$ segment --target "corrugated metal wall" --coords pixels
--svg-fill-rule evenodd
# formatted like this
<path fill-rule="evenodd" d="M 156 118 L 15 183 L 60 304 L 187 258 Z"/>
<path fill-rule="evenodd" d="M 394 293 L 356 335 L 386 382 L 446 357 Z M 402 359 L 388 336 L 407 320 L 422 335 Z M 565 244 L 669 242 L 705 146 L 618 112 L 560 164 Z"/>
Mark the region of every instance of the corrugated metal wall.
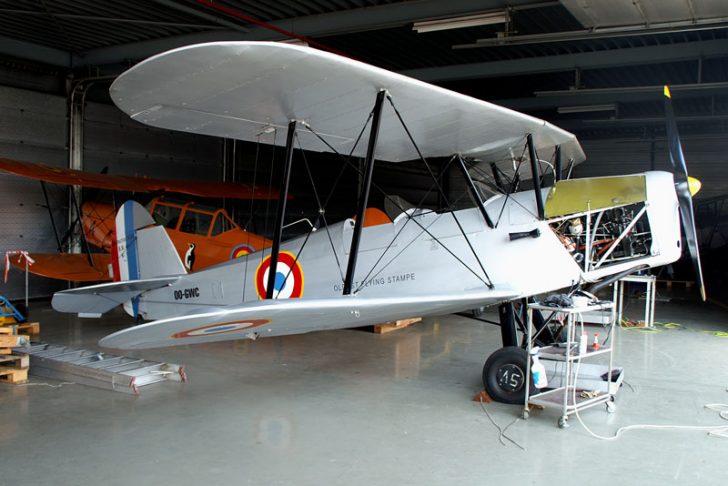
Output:
<path fill-rule="evenodd" d="M 12 88 L 0 87 L 0 157 L 39 162 L 55 166 L 67 165 L 66 144 L 66 104 L 63 98 Z M 0 174 L 0 251 L 4 255 L 7 250 L 56 251 L 56 246 L 39 183 L 10 175 Z M 12 299 L 24 296 L 24 277 L 21 271 L 10 269 L 8 283 L 0 285 L 0 293 Z M 45 295 L 62 286 L 59 282 L 31 276 L 29 293 L 31 297 Z M 61 225 L 65 209 L 57 207 L 55 212 L 56 220 Z"/>
<path fill-rule="evenodd" d="M 582 145 L 587 156 L 587 160 L 576 168 L 575 175 L 581 177 L 626 174 L 650 170 L 652 146 L 651 140 L 628 141 L 624 140 L 601 140 L 597 141 L 583 141 Z M 714 136 L 702 137 L 683 137 L 682 142 L 684 154 L 690 175 L 699 179 L 703 184 L 700 193 L 696 196 L 696 200 L 722 195 L 728 193 L 728 169 L 727 171 L 728 138 Z M 671 171 L 665 141 L 659 139 L 654 142 L 654 169 Z"/>
<path fill-rule="evenodd" d="M 110 173 L 168 178 L 216 180 L 220 178 L 222 141 L 213 138 L 166 131 L 150 128 L 132 121 L 113 106 L 87 103 L 84 127 L 84 156 L 85 170 L 98 171 L 108 165 Z M 67 166 L 67 127 L 65 98 L 41 93 L 0 86 L 0 157 L 11 158 L 62 167 Z M 56 252 L 56 245 L 39 183 L 0 173 L 0 252 L 19 249 L 40 252 Z M 56 221 L 62 232 L 65 228 L 66 208 L 65 187 L 49 186 Z M 11 270 L 7 284 L 0 285 L 0 293 L 12 299 L 21 297 L 24 293 L 24 277 L 21 271 Z M 42 278 L 30 278 L 30 297 L 48 296 L 56 289 L 65 287 L 64 283 Z"/>

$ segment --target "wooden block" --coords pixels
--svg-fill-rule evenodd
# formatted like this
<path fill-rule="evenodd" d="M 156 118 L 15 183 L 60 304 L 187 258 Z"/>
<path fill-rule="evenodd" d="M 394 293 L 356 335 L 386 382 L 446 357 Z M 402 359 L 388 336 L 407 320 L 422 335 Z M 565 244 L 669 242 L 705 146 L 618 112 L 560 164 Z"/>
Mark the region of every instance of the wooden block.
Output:
<path fill-rule="evenodd" d="M 0 367 L 0 381 L 12 384 L 19 384 L 26 383 L 28 379 L 28 368 L 20 368 Z"/>
<path fill-rule="evenodd" d="M 14 334 L 14 331 L 12 327 L 0 327 L 0 335 L 5 334 Z"/>
<path fill-rule="evenodd" d="M 416 318 L 404 319 L 386 323 L 375 325 L 373 329 L 375 333 L 382 334 L 390 332 L 407 327 L 418 322 L 421 322 L 422 318 L 417 316 Z"/>
<path fill-rule="evenodd" d="M 491 403 L 493 400 L 485 390 L 482 390 L 474 396 L 472 400 L 478 402 L 487 403 Z"/>

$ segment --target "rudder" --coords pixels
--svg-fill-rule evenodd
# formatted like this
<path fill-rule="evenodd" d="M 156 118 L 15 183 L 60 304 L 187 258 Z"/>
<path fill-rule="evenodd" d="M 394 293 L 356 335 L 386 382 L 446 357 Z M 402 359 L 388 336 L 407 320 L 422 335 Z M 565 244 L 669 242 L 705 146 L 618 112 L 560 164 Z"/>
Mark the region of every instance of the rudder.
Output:
<path fill-rule="evenodd" d="M 142 205 L 134 201 L 127 201 L 120 208 L 116 216 L 115 241 L 112 245 L 112 262 L 115 281 L 121 281 L 145 279 L 183 274 L 187 273 L 173 244 L 164 228 L 155 224 L 151 216 Z"/>

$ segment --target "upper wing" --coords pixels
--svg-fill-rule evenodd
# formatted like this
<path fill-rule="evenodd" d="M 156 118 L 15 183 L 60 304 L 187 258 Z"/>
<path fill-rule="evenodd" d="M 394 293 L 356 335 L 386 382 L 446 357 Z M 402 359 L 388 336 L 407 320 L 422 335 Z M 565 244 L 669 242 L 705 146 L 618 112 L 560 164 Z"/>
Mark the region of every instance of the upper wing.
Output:
<path fill-rule="evenodd" d="M 526 135 L 532 133 L 537 149 L 561 145 L 563 157 L 580 162 L 584 156 L 575 136 L 542 120 L 366 64 L 312 48 L 272 42 L 215 42 L 184 47 L 160 54 L 138 64 L 118 77 L 111 87 L 111 95 L 116 105 L 137 121 L 163 128 L 251 141 L 261 141 L 283 145 L 286 137 L 267 135 L 274 128 L 284 128 L 293 119 L 307 122 L 339 152 L 363 156 L 368 145 L 363 141 L 354 147 L 355 141 L 374 104 L 376 93 L 385 88 L 388 92 L 425 157 L 448 156 L 456 153 L 491 161 L 503 160 L 504 169 L 511 167 L 511 158 L 522 154 Z M 376 152 L 377 159 L 388 161 L 403 161 L 419 158 L 417 152 L 407 138 L 393 109 L 384 106 Z M 299 130 L 300 148 L 317 151 L 332 151 L 307 130 Z"/>
<path fill-rule="evenodd" d="M 498 302 L 516 297 L 516 293 L 511 288 L 496 288 L 492 290 L 480 290 L 451 295 L 406 296 L 393 298 L 365 298 L 354 296 L 343 296 L 334 298 L 306 299 L 265 300 L 186 316 L 164 319 L 126 329 L 103 338 L 100 342 L 102 346 L 124 349 L 148 348 L 250 338 L 295 334 L 313 331 L 362 326 L 415 316 L 444 314 Z"/>
<path fill-rule="evenodd" d="M 278 198 L 278 191 L 262 186 L 250 186 L 245 184 L 195 180 L 195 181 L 149 179 L 151 178 L 101 174 L 93 173 L 64 168 L 53 167 L 42 164 L 0 158 L 0 170 L 11 174 L 57 184 L 74 185 L 109 190 L 132 192 L 155 192 L 160 191 L 182 193 L 202 197 L 220 198 L 259 199 L 269 199 L 274 200 Z"/>
<path fill-rule="evenodd" d="M 78 282 L 95 282 L 111 280 L 109 276 L 108 266 L 110 262 L 110 254 L 96 253 L 91 254 L 92 263 L 89 263 L 89 257 L 85 254 L 74 254 L 60 253 L 50 254 L 34 253 L 29 255 L 35 262 L 27 268 L 30 273 L 50 278 Z M 10 260 L 13 265 L 21 270 L 25 270 L 25 261 Z"/>

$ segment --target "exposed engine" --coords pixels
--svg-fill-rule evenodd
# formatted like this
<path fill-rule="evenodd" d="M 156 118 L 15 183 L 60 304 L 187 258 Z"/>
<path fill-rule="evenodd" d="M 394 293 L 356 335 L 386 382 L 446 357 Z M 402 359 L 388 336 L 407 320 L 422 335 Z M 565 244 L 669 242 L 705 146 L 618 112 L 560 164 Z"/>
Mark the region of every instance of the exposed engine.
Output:
<path fill-rule="evenodd" d="M 551 227 L 575 260 L 586 271 L 626 260 L 649 255 L 652 241 L 652 236 L 644 208 L 644 202 L 569 218 L 552 223 Z"/>

